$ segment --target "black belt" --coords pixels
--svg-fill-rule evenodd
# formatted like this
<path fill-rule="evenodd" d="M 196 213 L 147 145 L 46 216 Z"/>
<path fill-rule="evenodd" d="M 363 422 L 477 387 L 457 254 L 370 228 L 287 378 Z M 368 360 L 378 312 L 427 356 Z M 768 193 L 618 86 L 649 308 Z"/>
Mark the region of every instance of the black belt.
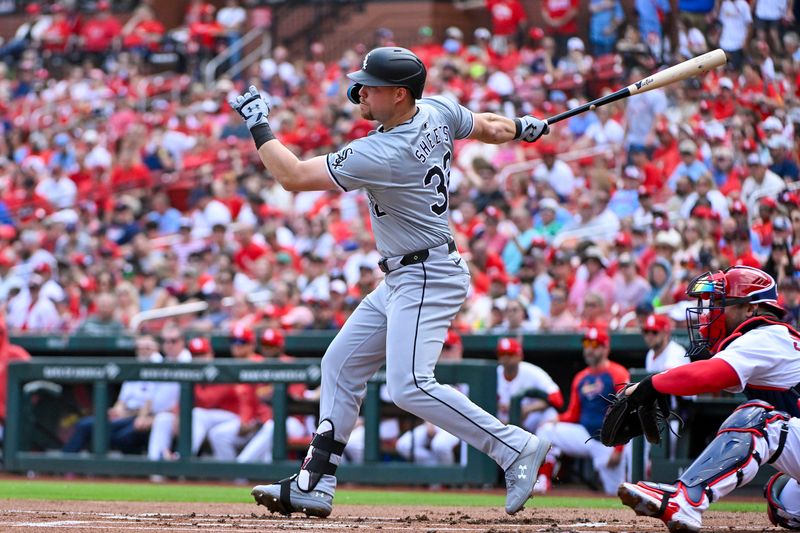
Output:
<path fill-rule="evenodd" d="M 431 250 L 439 246 L 428 249 L 420 250 L 406 254 L 399 258 L 399 266 L 392 265 L 388 264 L 395 258 L 381 258 L 378 262 L 378 266 L 381 271 L 385 273 L 388 273 L 401 267 L 424 262 L 428 259 Z M 447 242 L 447 253 L 450 254 L 458 250 L 455 243 L 453 240 Z M 394 269 L 390 267 L 395 266 Z"/>

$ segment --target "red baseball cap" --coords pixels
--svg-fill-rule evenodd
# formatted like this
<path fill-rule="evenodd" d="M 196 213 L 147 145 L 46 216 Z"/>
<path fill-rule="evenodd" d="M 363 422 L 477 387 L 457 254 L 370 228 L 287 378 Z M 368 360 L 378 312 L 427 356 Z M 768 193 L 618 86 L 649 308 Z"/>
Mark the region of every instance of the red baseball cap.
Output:
<path fill-rule="evenodd" d="M 209 339 L 204 337 L 195 337 L 190 340 L 187 345 L 189 350 L 192 355 L 196 355 L 210 353 L 212 350 L 211 344 Z"/>
<path fill-rule="evenodd" d="M 252 329 L 248 327 L 240 325 L 237 325 L 232 328 L 230 337 L 232 341 L 237 341 L 248 344 L 255 342 L 255 335 Z"/>
<path fill-rule="evenodd" d="M 656 332 L 668 332 L 672 330 L 672 322 L 668 316 L 661 314 L 654 314 L 649 315 L 646 319 L 642 328 L 643 332 L 653 331 Z"/>
<path fill-rule="evenodd" d="M 39 4 L 34 2 L 29 4 L 26 7 L 26 13 L 31 14 L 38 14 L 41 12 L 41 8 Z"/>
<path fill-rule="evenodd" d="M 285 339 L 283 333 L 279 329 L 271 328 L 266 328 L 263 332 L 260 338 L 262 346 L 278 347 L 282 348 L 285 344 Z"/>
<path fill-rule="evenodd" d="M 735 200 L 732 204 L 730 208 L 730 212 L 733 213 L 743 214 L 747 214 L 747 208 L 743 201 Z"/>
<path fill-rule="evenodd" d="M 610 338 L 608 332 L 604 328 L 591 327 L 584 333 L 583 340 L 584 344 L 588 343 L 595 343 L 599 345 L 606 346 L 610 346 Z"/>
<path fill-rule="evenodd" d="M 523 353 L 522 347 L 518 340 L 511 338 L 500 338 L 498 341 L 496 351 L 498 357 L 503 356 L 521 356 Z"/>
<path fill-rule="evenodd" d="M 633 246 L 632 237 L 629 233 L 625 232 L 620 232 L 615 236 L 614 241 L 614 246 L 628 247 Z"/>
<path fill-rule="evenodd" d="M 456 331 L 452 329 L 448 329 L 446 337 L 444 341 L 444 346 L 449 347 L 463 344 L 460 334 Z"/>

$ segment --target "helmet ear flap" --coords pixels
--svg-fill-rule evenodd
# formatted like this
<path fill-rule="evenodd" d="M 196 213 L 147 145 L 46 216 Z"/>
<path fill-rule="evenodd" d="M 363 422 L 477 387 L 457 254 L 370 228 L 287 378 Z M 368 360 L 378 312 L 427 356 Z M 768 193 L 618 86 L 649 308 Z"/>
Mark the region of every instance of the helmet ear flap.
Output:
<path fill-rule="evenodd" d="M 360 97 L 359 92 L 363 85 L 360 83 L 355 83 L 349 87 L 347 91 L 347 96 L 349 101 L 354 104 L 358 105 L 360 102 Z"/>

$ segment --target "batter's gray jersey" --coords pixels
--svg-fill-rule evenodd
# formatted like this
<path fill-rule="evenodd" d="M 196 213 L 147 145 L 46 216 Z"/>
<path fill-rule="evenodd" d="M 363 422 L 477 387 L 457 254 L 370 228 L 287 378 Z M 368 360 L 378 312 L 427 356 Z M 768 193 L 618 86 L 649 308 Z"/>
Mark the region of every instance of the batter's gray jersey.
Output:
<path fill-rule="evenodd" d="M 408 121 L 385 132 L 379 130 L 367 137 L 354 141 L 342 149 L 327 156 L 327 165 L 330 176 L 340 188 L 346 191 L 364 188 L 370 203 L 370 212 L 377 250 L 385 257 L 393 257 L 441 245 L 452 239 L 448 222 L 449 202 L 448 194 L 450 167 L 452 162 L 454 140 L 465 138 L 471 133 L 474 126 L 473 115 L 469 110 L 442 95 L 418 100 L 416 114 Z"/>

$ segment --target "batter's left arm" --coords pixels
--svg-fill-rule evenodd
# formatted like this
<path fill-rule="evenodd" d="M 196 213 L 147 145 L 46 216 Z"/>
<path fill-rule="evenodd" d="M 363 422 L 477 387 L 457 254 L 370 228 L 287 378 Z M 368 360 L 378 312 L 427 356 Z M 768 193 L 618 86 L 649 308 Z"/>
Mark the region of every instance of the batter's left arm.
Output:
<path fill-rule="evenodd" d="M 522 140 L 528 142 L 534 142 L 549 131 L 547 123 L 532 116 L 525 116 L 513 119 L 492 113 L 473 114 L 474 126 L 469 138 L 490 144 L 500 144 L 515 140 Z"/>

